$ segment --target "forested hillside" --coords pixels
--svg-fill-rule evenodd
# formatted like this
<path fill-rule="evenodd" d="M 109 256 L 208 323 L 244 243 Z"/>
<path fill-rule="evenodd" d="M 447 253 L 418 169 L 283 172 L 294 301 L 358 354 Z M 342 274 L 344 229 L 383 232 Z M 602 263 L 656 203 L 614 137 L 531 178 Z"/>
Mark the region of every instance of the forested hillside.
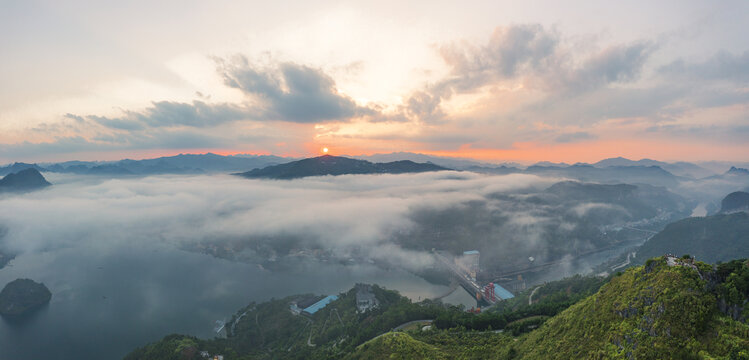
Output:
<path fill-rule="evenodd" d="M 222 355 L 227 359 L 307 359 L 340 358 L 369 359 L 451 359 L 455 358 L 524 359 L 620 358 L 663 359 L 720 358 L 749 359 L 749 308 L 745 305 L 749 297 L 749 263 L 746 259 L 711 265 L 685 258 L 681 259 L 660 257 L 607 279 L 579 276 L 543 285 L 529 302 L 527 292 L 493 310 L 478 315 L 465 312 L 460 308 L 429 301 L 414 303 L 392 291 L 372 286 L 381 305 L 369 312 L 357 313 L 355 307 L 355 289 L 348 291 L 313 315 L 293 315 L 287 308 L 293 297 L 248 306 L 239 311 L 228 325 L 230 329 L 227 339 L 203 340 L 187 336 L 173 335 L 131 353 L 125 359 L 199 359 L 199 351 Z M 417 322 L 415 326 L 397 326 L 413 320 L 434 320 L 431 324 Z"/>

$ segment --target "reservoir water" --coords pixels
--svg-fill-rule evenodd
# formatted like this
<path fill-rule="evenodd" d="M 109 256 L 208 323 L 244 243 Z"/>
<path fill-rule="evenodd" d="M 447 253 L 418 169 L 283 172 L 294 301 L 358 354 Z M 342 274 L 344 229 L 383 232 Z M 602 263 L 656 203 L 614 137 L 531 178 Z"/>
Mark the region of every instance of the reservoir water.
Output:
<path fill-rule="evenodd" d="M 214 322 L 228 317 L 251 301 L 262 301 L 302 293 L 333 294 L 350 289 L 357 282 L 377 283 L 417 300 L 443 293 L 448 287 L 434 285 L 405 271 L 381 269 L 371 265 L 332 265 L 316 262 L 303 265 L 298 270 L 281 273 L 264 271 L 256 265 L 233 262 L 202 254 L 183 251 L 164 244 L 155 244 L 149 247 L 87 248 L 68 248 L 19 256 L 0 272 L 0 284 L 5 284 L 19 277 L 42 281 L 53 292 L 52 300 L 47 306 L 20 322 L 0 320 L 0 359 L 119 359 L 133 349 L 173 333 L 189 334 L 207 338 L 213 337 Z"/>

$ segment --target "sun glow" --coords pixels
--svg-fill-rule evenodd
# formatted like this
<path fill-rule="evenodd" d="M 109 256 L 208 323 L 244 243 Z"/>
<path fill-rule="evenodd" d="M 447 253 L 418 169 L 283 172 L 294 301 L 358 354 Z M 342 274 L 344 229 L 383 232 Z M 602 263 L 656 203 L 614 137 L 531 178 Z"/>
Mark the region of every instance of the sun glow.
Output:
<path fill-rule="evenodd" d="M 323 147 L 325 148 L 322 148 L 322 152 L 325 154 L 326 154 L 330 151 L 329 150 L 327 147 Z"/>

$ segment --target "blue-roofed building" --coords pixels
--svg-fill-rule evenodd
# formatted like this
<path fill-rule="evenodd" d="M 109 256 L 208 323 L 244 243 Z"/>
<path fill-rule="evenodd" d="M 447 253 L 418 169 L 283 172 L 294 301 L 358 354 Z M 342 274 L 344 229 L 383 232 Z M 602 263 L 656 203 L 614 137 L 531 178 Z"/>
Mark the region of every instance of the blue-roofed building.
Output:
<path fill-rule="evenodd" d="M 514 296 L 512 293 L 501 286 L 495 283 L 494 286 L 494 290 L 495 296 L 503 300 L 514 298 Z"/>
<path fill-rule="evenodd" d="M 309 314 L 313 314 L 315 313 L 326 306 L 331 302 L 336 300 L 339 298 L 335 295 L 329 295 L 310 306 L 304 309 L 303 311 Z"/>

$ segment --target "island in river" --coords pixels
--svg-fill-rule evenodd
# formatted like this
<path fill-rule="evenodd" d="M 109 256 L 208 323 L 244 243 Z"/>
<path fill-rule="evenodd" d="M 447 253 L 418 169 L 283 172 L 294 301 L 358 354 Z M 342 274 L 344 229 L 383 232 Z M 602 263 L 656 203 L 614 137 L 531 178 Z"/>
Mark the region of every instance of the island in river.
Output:
<path fill-rule="evenodd" d="M 49 302 L 51 298 L 51 293 L 47 287 L 42 283 L 38 283 L 29 279 L 16 279 L 5 286 L 0 293 L 0 315 L 7 316 L 20 316 L 31 312 Z"/>

